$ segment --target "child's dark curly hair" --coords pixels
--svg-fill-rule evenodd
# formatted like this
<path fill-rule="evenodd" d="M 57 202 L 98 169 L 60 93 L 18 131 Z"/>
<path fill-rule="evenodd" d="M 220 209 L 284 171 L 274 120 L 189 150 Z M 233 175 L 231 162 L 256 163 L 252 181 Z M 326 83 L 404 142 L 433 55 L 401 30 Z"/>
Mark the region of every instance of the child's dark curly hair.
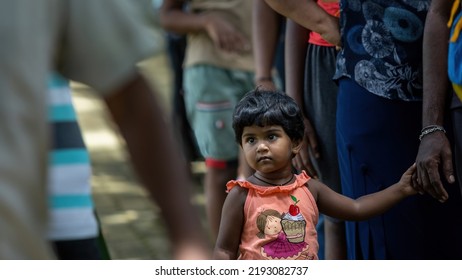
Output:
<path fill-rule="evenodd" d="M 300 109 L 294 100 L 283 92 L 279 91 L 271 91 L 258 88 L 249 92 L 242 98 L 235 108 L 233 118 L 233 128 L 235 132 L 235 138 L 238 144 L 242 146 L 242 136 L 244 127 L 256 125 L 259 126 L 280 125 L 292 141 L 302 141 L 304 133 L 304 124 L 302 115 Z"/>

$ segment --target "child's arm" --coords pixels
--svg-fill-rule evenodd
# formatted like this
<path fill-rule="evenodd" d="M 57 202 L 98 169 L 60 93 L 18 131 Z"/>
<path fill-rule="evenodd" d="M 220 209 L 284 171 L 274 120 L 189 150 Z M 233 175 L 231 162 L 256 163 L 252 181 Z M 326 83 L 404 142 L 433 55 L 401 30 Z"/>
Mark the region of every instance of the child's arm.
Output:
<path fill-rule="evenodd" d="M 213 259 L 230 260 L 237 260 L 239 247 L 244 221 L 244 214 L 243 209 L 248 190 L 236 186 L 228 194 L 223 206 L 221 220 L 218 235 L 213 254 Z"/>
<path fill-rule="evenodd" d="M 381 191 L 368 195 L 362 196 L 355 200 L 337 193 L 325 185 L 317 181 L 313 180 L 313 182 L 310 181 L 309 188 L 317 200 L 317 204 L 320 211 L 326 215 L 345 220 L 364 220 L 383 213 L 403 199 L 408 196 L 416 194 L 417 192 L 413 187 L 411 178 L 416 168 L 414 163 L 402 176 L 399 182 Z"/>

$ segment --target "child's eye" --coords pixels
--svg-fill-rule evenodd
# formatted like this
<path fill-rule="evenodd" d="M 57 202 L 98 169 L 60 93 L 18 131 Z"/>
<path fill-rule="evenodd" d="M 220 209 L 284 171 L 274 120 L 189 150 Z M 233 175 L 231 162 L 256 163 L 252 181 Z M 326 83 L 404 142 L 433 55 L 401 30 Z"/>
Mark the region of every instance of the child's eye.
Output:
<path fill-rule="evenodd" d="M 268 138 L 269 140 L 273 140 L 277 139 L 277 136 L 273 134 L 269 135 Z"/>
<path fill-rule="evenodd" d="M 250 137 L 246 139 L 246 143 L 253 144 L 255 141 L 255 139 L 251 137 Z"/>

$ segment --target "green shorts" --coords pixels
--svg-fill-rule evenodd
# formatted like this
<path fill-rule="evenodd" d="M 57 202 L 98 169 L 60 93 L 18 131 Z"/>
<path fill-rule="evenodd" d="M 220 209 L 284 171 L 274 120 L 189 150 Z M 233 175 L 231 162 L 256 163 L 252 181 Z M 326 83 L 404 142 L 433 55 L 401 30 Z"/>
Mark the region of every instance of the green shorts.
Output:
<path fill-rule="evenodd" d="M 232 126 L 232 119 L 234 108 L 239 100 L 248 92 L 254 89 L 254 73 L 245 71 L 225 69 L 208 65 L 195 65 L 184 70 L 184 84 L 185 96 L 184 96 L 188 119 L 195 135 L 198 146 L 203 157 L 209 159 L 228 161 L 238 159 L 239 147 L 235 140 L 234 132 Z"/>

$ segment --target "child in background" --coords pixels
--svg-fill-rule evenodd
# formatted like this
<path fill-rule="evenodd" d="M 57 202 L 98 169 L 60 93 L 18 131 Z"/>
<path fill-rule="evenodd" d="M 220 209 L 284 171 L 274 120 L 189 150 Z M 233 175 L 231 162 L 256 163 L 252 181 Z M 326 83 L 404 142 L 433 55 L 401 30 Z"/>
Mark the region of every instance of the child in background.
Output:
<path fill-rule="evenodd" d="M 251 29 L 252 1 L 242 0 L 195 0 L 191 1 L 181 0 L 164 0 L 160 12 L 160 21 L 165 30 L 181 35 L 187 35 L 187 42 L 183 72 L 184 99 L 188 122 L 190 123 L 201 155 L 204 159 L 206 168 L 204 176 L 205 209 L 212 242 L 214 245 L 220 222 L 221 212 L 226 195 L 224 186 L 229 180 L 241 177 L 245 178 L 252 173 L 240 158 L 242 155 L 237 144 L 233 140 L 233 131 L 231 127 L 233 109 L 244 93 L 250 91 L 254 86 L 254 61 L 252 49 L 252 34 Z"/>
<path fill-rule="evenodd" d="M 57 73 L 53 73 L 49 79 L 48 84 L 49 110 L 49 121 L 52 131 L 52 149 L 49 153 L 50 161 L 48 175 L 49 209 L 49 217 L 48 238 L 52 243 L 57 258 L 63 260 L 96 260 L 109 258 L 105 249 L 105 244 L 99 242 L 100 233 L 92 196 L 91 181 L 92 169 L 89 153 L 85 145 L 78 121 L 77 116 L 72 100 L 72 96 L 69 81 Z"/>
<path fill-rule="evenodd" d="M 376 193 L 353 200 L 336 192 L 321 182 L 311 178 L 303 171 L 299 174 L 294 174 L 292 159 L 301 150 L 304 131 L 304 123 L 299 107 L 293 99 L 282 92 L 257 89 L 249 93 L 239 102 L 234 111 L 233 124 L 236 140 L 242 147 L 248 164 L 257 171 L 245 181 L 231 180 L 227 185 L 228 195 L 224 204 L 218 238 L 214 252 L 214 259 L 318 259 L 318 247 L 316 226 L 320 212 L 336 218 L 347 220 L 364 220 L 382 213 L 408 196 L 417 194 L 412 185 L 411 177 L 415 169 L 415 165 L 411 166 L 403 175 L 399 182 Z"/>

